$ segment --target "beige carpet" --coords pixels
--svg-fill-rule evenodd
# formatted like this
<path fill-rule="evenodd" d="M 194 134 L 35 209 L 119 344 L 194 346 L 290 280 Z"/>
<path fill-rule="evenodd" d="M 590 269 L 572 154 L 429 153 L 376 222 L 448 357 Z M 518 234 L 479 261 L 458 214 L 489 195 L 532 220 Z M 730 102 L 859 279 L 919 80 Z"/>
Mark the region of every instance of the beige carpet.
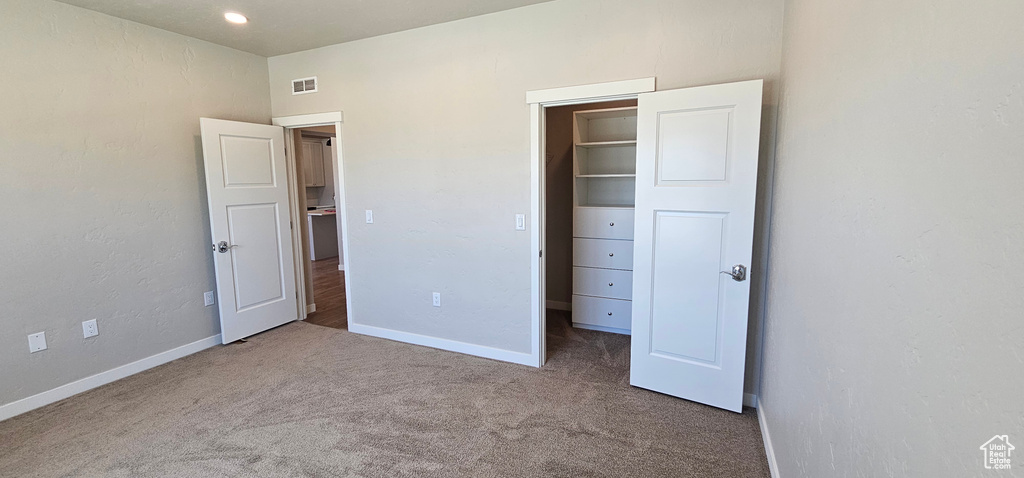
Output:
<path fill-rule="evenodd" d="M 0 423 L 0 476 L 366 476 L 385 477 L 408 476 L 591 476 L 768 477 L 767 464 L 754 410 L 739 415 L 628 386 L 628 337 L 573 329 L 556 319 L 549 333 L 549 364 L 537 369 L 351 334 L 343 331 L 298 322 L 264 333 L 244 343 L 214 348 Z"/>

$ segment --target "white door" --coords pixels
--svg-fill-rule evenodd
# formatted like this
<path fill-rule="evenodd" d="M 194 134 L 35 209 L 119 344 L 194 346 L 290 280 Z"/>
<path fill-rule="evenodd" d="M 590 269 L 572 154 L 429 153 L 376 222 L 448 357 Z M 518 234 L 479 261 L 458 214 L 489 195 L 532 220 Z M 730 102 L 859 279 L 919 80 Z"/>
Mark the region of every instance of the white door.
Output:
<path fill-rule="evenodd" d="M 215 262 L 222 342 L 226 344 L 297 319 L 296 281 L 290 228 L 288 178 L 285 156 L 284 132 L 282 127 L 201 118 L 201 128 Z"/>
<path fill-rule="evenodd" d="M 630 384 L 737 412 L 741 412 L 750 281 L 729 274 L 737 264 L 746 271 L 751 265 L 753 229 L 761 108 L 762 80 L 641 94 L 639 98 L 634 265 Z"/>

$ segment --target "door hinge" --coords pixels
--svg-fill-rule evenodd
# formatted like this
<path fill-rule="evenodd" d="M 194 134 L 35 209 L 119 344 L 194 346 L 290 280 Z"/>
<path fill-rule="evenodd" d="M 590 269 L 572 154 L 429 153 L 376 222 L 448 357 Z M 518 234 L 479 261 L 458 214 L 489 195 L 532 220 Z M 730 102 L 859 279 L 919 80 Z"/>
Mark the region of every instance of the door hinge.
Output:
<path fill-rule="evenodd" d="M 543 257 L 543 252 L 541 249 L 539 252 L 539 257 Z"/>
<path fill-rule="evenodd" d="M 293 221 L 290 221 L 290 229 L 293 230 L 294 228 Z"/>

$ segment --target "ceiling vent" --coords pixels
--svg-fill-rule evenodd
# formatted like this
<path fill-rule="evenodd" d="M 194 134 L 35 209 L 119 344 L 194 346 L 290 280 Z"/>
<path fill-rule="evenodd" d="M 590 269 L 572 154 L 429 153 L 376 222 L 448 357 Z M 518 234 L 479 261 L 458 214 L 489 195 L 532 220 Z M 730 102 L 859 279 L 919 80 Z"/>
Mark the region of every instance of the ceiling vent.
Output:
<path fill-rule="evenodd" d="M 318 84 L 317 77 L 313 77 L 300 79 L 296 79 L 292 81 L 292 94 L 295 95 L 311 93 L 314 93 L 318 91 Z"/>

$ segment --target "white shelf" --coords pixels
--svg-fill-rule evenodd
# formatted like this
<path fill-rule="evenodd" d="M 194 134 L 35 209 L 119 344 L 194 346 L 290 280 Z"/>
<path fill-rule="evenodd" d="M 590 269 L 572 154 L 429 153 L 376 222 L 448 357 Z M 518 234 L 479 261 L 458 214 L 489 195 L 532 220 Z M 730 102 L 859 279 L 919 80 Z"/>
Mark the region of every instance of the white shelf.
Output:
<path fill-rule="evenodd" d="M 635 178 L 637 174 L 583 174 L 575 176 L 578 178 Z"/>
<path fill-rule="evenodd" d="M 630 140 L 614 141 L 602 141 L 582 142 L 578 142 L 576 146 L 580 147 L 594 148 L 601 147 L 631 146 L 635 146 L 637 143 L 637 139 L 628 139 Z"/>

